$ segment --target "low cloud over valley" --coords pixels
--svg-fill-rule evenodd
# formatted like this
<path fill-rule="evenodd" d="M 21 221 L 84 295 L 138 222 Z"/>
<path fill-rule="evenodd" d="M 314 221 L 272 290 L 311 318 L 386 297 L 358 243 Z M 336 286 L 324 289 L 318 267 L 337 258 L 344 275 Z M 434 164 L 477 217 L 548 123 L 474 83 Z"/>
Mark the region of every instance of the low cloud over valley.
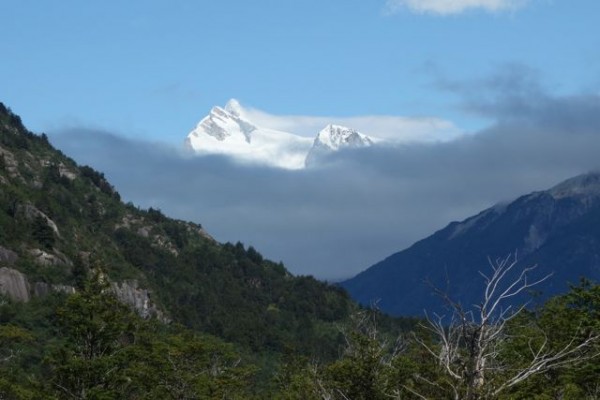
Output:
<path fill-rule="evenodd" d="M 51 141 L 66 154 L 105 173 L 125 200 L 144 207 L 157 207 L 170 216 L 200 223 L 219 241 L 241 241 L 256 248 L 266 256 L 277 261 L 282 260 L 293 273 L 314 275 L 326 279 L 346 278 L 443 227 L 452 220 L 462 219 L 496 203 L 536 190 L 545 189 L 568 177 L 600 167 L 600 97 L 593 93 L 562 96 L 549 95 L 534 77 L 515 70 L 477 83 L 439 82 L 440 88 L 459 94 L 463 110 L 492 121 L 487 128 L 445 141 L 421 141 L 338 152 L 322 166 L 294 171 L 238 164 L 226 158 L 214 156 L 194 157 L 168 145 L 128 139 L 122 134 L 77 127 L 50 132 Z"/>

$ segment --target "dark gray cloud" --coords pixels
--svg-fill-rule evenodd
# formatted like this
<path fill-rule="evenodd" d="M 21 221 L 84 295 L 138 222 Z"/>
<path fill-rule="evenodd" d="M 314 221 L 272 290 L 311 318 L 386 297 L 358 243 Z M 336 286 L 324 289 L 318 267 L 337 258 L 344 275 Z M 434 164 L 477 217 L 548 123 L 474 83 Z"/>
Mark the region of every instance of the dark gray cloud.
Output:
<path fill-rule="evenodd" d="M 50 134 L 51 140 L 68 155 L 105 173 L 126 200 L 144 207 L 160 207 L 167 215 L 200 223 L 220 241 L 240 241 L 254 246 L 269 258 L 283 261 L 292 272 L 330 279 L 348 277 L 455 220 L 465 218 L 497 202 L 510 200 L 519 195 L 547 188 L 568 177 L 600 167 L 600 97 L 591 95 L 557 97 L 548 95 L 532 75 L 518 73 L 516 68 L 507 74 L 473 84 L 445 83 L 445 89 L 460 93 L 467 109 L 494 119 L 494 123 L 484 130 L 446 143 L 409 144 L 388 148 L 372 148 L 338 154 L 321 168 L 293 171 L 239 165 L 220 157 L 191 157 L 165 145 L 127 139 L 121 136 L 82 128 L 58 131 Z"/>
<path fill-rule="evenodd" d="M 541 83 L 538 70 L 520 64 L 506 64 L 494 74 L 480 79 L 461 81 L 449 79 L 438 69 L 434 66 L 428 70 L 435 81 L 434 87 L 440 90 L 454 94 L 460 99 L 460 107 L 463 111 L 503 123 L 514 122 L 525 125 L 530 124 L 544 125 L 556 129 L 569 129 L 574 127 L 596 129 L 598 127 L 589 123 L 600 106 L 600 98 L 597 91 L 565 96 L 550 96 L 548 87 Z"/>

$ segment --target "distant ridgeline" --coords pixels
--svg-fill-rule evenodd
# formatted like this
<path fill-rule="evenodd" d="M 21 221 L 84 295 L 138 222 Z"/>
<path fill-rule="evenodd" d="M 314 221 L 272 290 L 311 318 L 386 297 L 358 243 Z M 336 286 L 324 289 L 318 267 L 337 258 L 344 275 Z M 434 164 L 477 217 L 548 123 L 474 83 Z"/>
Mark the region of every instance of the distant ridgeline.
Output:
<path fill-rule="evenodd" d="M 484 280 L 480 273 L 491 274 L 489 259 L 503 258 L 515 253 L 519 260 L 518 272 L 527 267 L 538 265 L 529 275 L 530 283 L 551 273 L 546 280 L 514 300 L 518 303 L 533 299 L 542 300 L 569 290 L 569 284 L 578 285 L 581 278 L 600 282 L 600 173 L 594 172 L 572 178 L 548 190 L 525 195 L 508 204 L 497 205 L 461 222 L 453 222 L 443 229 L 374 265 L 353 278 L 341 283 L 357 301 L 367 305 L 377 299 L 382 310 L 394 315 L 424 316 L 424 311 L 444 313 L 439 296 L 433 293 L 435 288 L 441 289 L 468 307 L 481 303 Z"/>

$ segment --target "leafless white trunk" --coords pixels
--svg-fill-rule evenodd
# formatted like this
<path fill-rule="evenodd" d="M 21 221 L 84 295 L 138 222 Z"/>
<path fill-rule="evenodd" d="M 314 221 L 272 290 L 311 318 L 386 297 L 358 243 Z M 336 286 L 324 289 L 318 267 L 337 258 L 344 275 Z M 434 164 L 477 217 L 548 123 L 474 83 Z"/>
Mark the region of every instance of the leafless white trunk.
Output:
<path fill-rule="evenodd" d="M 508 370 L 499 360 L 499 347 L 506 339 L 506 331 L 507 323 L 514 318 L 525 308 L 525 304 L 515 308 L 508 303 L 521 293 L 547 279 L 550 275 L 531 281 L 528 276 L 535 267 L 524 268 L 516 278 L 508 279 L 517 264 L 517 256 L 511 255 L 505 258 L 490 261 L 491 274 L 480 273 L 484 280 L 483 296 L 480 304 L 468 310 L 454 300 L 445 292 L 437 291 L 450 307 L 452 313 L 449 321 L 440 315 L 427 316 L 427 322 L 425 326 L 438 340 L 437 345 L 433 346 L 418 338 L 422 346 L 436 359 L 446 375 L 450 377 L 451 385 L 457 400 L 494 399 L 503 391 L 537 374 L 556 368 L 577 364 L 599 354 L 584 354 L 584 350 L 600 340 L 599 334 L 591 334 L 583 340 L 576 341 L 575 337 L 561 349 L 552 351 L 545 339 L 540 346 L 531 347 L 530 363 L 499 382 L 488 378 Z"/>

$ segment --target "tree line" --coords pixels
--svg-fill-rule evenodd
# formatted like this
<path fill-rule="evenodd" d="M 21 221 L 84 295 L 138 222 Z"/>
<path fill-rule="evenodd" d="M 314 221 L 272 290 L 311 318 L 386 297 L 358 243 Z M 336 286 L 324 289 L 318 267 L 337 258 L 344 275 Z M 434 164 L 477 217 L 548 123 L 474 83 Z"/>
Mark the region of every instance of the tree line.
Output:
<path fill-rule="evenodd" d="M 490 274 L 483 274 L 482 303 L 467 307 L 453 301 L 450 294 L 440 292 L 441 298 L 448 306 L 448 315 L 430 315 L 409 332 L 396 336 L 380 326 L 381 316 L 376 310 L 360 309 L 338 328 L 343 341 L 337 358 L 330 360 L 312 358 L 291 349 L 278 354 L 258 351 L 251 352 L 210 335 L 201 334 L 182 327 L 139 318 L 112 296 L 105 277 L 97 270 L 84 282 L 78 292 L 69 296 L 56 294 L 41 304 L 15 304 L 3 299 L 0 313 L 0 399 L 279 399 L 348 400 L 420 399 L 484 400 L 507 399 L 598 399 L 600 395 L 600 287 L 584 280 L 568 293 L 554 298 L 535 311 L 511 304 L 510 299 L 535 285 L 529 278 L 532 269 L 527 268 L 507 279 L 517 266 L 516 259 L 509 257 L 491 262 Z"/>

